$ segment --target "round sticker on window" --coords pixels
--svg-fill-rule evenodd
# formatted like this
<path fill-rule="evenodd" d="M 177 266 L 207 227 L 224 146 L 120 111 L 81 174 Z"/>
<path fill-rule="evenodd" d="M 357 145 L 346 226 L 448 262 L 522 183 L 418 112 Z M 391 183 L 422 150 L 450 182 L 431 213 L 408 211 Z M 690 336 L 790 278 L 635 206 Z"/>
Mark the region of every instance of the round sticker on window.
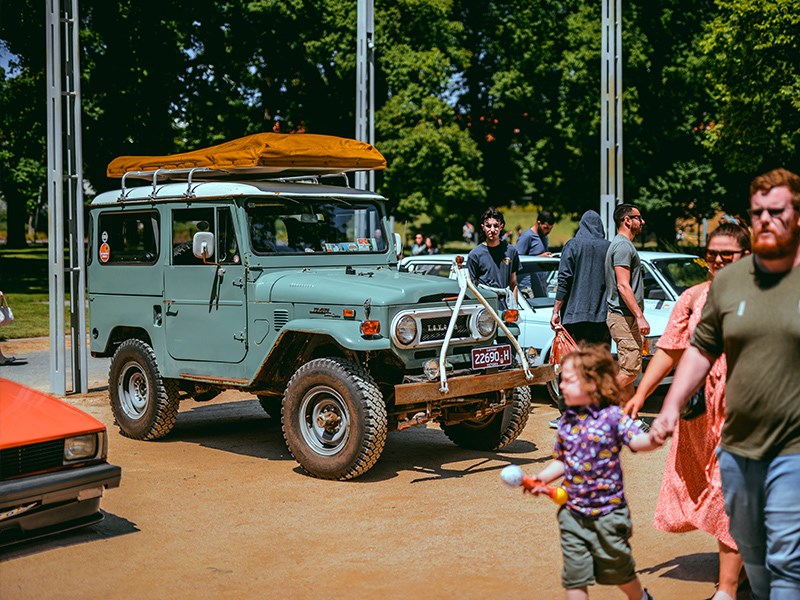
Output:
<path fill-rule="evenodd" d="M 110 254 L 110 246 L 106 243 L 102 243 L 99 249 L 99 260 L 103 263 L 109 262 Z"/>
<path fill-rule="evenodd" d="M 108 241 L 108 236 L 109 238 L 107 231 L 103 231 L 101 235 L 101 239 L 104 243 Z"/>

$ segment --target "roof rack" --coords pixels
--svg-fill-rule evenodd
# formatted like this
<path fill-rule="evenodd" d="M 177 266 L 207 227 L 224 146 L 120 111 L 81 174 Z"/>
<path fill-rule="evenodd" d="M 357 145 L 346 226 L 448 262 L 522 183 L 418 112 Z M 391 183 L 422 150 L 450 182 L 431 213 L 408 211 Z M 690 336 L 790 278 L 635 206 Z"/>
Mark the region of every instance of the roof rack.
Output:
<path fill-rule="evenodd" d="M 203 167 L 197 167 L 189 169 L 157 169 L 154 171 L 130 171 L 125 173 L 121 179 L 121 192 L 118 201 L 124 201 L 126 197 L 126 188 L 125 183 L 128 176 L 144 178 L 152 174 L 152 190 L 149 197 L 154 200 L 157 196 L 158 176 L 160 173 L 171 176 L 187 174 L 187 191 L 180 196 L 190 198 L 195 196 L 191 189 L 193 176 L 196 173 L 210 172 L 221 173 L 228 171 L 207 168 Z"/>
<path fill-rule="evenodd" d="M 243 179 L 250 181 L 305 182 L 319 184 L 321 179 L 329 178 L 342 178 L 346 184 L 342 187 L 351 187 L 346 172 L 318 174 L 308 174 L 289 176 L 285 176 L 246 169 L 216 169 L 204 167 L 193 167 L 195 168 L 172 169 L 161 168 L 151 171 L 128 171 L 121 177 L 121 191 L 117 201 L 124 201 L 130 188 L 126 188 L 126 179 L 130 177 L 142 179 L 152 179 L 152 190 L 149 195 L 149 199 L 156 199 L 159 174 L 166 179 L 162 183 L 177 179 L 183 180 L 185 174 L 187 186 L 185 192 L 175 198 L 193 198 L 197 196 L 192 190 L 192 184 L 201 181 L 210 181 L 227 176 L 244 175 Z M 213 177 L 201 177 L 210 173 Z M 195 174 L 201 175 L 195 178 Z"/>

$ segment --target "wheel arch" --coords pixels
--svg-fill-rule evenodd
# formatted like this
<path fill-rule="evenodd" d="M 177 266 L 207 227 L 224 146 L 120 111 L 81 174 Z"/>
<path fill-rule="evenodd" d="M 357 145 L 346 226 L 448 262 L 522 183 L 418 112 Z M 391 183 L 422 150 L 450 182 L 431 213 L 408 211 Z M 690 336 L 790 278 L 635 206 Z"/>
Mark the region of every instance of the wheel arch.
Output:
<path fill-rule="evenodd" d="M 148 331 L 141 327 L 120 325 L 113 328 L 108 337 L 102 352 L 95 352 L 93 356 L 100 357 L 112 357 L 121 343 L 129 339 L 137 339 L 153 347 L 152 339 Z"/>
<path fill-rule="evenodd" d="M 306 331 L 283 331 L 262 363 L 253 381 L 252 387 L 265 392 L 282 395 L 290 378 L 302 365 L 316 358 L 341 358 L 346 359 L 356 364 L 362 364 L 364 354 L 344 347 L 331 334 L 310 334 Z"/>

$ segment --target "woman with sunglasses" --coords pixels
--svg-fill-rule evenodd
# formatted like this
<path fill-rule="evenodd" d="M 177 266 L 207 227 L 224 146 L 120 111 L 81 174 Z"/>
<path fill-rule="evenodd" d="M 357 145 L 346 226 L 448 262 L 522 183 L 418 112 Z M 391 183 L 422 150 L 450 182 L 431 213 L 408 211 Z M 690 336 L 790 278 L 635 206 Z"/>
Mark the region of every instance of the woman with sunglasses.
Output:
<path fill-rule="evenodd" d="M 719 584 L 712 600 L 735 600 L 743 560 L 729 531 L 729 520 L 725 512 L 719 470 L 715 453 L 725 415 L 724 388 L 726 376 L 726 362 L 723 354 L 711 368 L 705 383 L 706 412 L 693 420 L 682 420 L 676 429 L 669 449 L 663 481 L 655 513 L 654 526 L 662 531 L 680 533 L 699 529 L 717 537 L 719 551 Z M 647 398 L 678 363 L 700 318 L 713 277 L 724 267 L 750 253 L 750 235 L 747 229 L 735 223 L 724 223 L 710 234 L 706 254 L 710 280 L 685 290 L 674 307 L 667 326 L 658 343 L 658 349 L 645 372 L 638 388 L 624 408 L 634 419 Z"/>

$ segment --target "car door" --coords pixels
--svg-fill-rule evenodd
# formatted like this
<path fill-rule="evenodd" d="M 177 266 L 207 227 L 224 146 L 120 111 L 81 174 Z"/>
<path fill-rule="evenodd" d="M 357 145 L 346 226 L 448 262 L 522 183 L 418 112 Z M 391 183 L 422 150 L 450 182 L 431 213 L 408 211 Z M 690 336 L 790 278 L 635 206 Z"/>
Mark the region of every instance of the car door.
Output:
<path fill-rule="evenodd" d="M 229 207 L 204 207 L 200 208 L 177 208 L 172 210 L 171 221 L 172 251 L 171 263 L 165 270 L 165 321 L 167 350 L 174 359 L 183 360 L 237 363 L 243 360 L 247 351 L 247 316 L 245 270 L 239 250 L 232 215 Z M 215 255 L 205 262 L 193 255 L 191 246 L 194 234 L 205 229 L 215 235 Z"/>

